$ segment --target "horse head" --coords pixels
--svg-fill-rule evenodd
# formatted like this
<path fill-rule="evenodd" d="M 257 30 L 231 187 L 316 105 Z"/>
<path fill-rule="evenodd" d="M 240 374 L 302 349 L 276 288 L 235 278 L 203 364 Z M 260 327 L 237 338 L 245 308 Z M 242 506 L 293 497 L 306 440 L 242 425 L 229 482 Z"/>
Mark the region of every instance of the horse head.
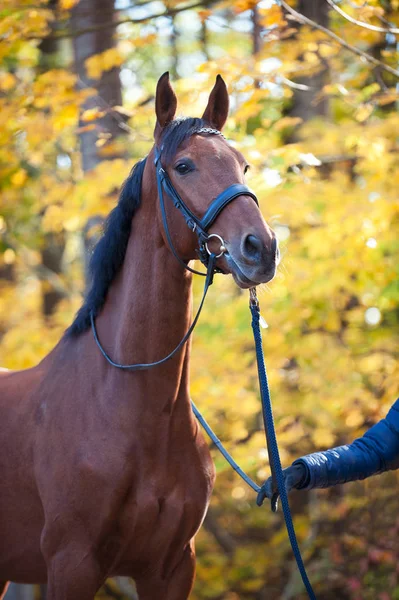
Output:
<path fill-rule="evenodd" d="M 255 195 L 245 186 L 245 174 L 249 166 L 243 155 L 228 142 L 221 133 L 228 115 L 229 99 L 226 85 L 222 78 L 218 75 L 202 118 L 176 118 L 177 99 L 169 80 L 169 74 L 165 73 L 158 82 L 155 103 L 157 120 L 154 133 L 155 143 L 154 154 L 159 176 L 167 179 L 166 193 L 171 196 L 177 208 L 185 207 L 188 211 L 183 216 L 169 201 L 165 205 L 164 211 L 170 235 L 166 243 L 172 244 L 179 257 L 187 262 L 198 256 L 198 237 L 204 217 L 208 225 L 203 235 L 203 243 L 207 239 L 207 250 L 218 255 L 217 266 L 221 272 L 231 274 L 240 288 L 250 288 L 269 281 L 274 277 L 279 259 L 279 252 L 275 234 L 265 221 L 259 209 Z M 218 203 L 218 208 L 214 212 L 212 202 Z M 165 219 L 160 228 L 165 234 Z M 208 215 L 213 212 L 213 218 L 209 223 Z M 184 216 L 189 227 L 184 222 Z M 158 216 L 162 217 L 160 210 Z"/>

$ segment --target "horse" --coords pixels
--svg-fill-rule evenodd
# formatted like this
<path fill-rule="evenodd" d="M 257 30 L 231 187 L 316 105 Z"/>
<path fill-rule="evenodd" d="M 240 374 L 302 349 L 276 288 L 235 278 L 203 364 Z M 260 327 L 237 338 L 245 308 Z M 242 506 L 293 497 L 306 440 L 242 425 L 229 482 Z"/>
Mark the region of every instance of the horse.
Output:
<path fill-rule="evenodd" d="M 253 193 L 245 186 L 244 174 L 248 166 L 243 156 L 220 134 L 228 115 L 229 98 L 225 82 L 218 75 L 202 118 L 176 117 L 177 99 L 166 72 L 159 80 L 156 87 L 154 145 L 146 158 L 137 163 L 124 183 L 116 207 L 111 211 L 91 260 L 92 286 L 73 322 L 54 349 L 38 365 L 25 371 L 0 371 L 0 596 L 5 593 L 7 582 L 48 584 L 47 600 L 91 600 L 108 576 L 128 576 L 135 580 L 140 600 L 183 600 L 189 597 L 195 574 L 195 536 L 205 516 L 216 476 L 213 462 L 190 405 L 189 386 L 190 342 L 184 343 L 170 355 L 189 328 L 191 313 L 192 269 L 189 264 L 205 246 L 219 272 L 232 275 L 239 288 L 248 289 L 273 278 L 278 260 L 276 236 L 263 218 Z M 201 243 L 196 226 L 217 196 L 222 199 Z M 172 188 L 196 222 L 190 224 L 177 201 L 160 205 L 160 195 L 173 196 Z M 139 370 L 115 368 L 113 361 L 145 364 Z M 169 193 L 162 192 L 158 174 L 169 180 Z M 226 202 L 224 188 L 235 189 L 234 202 Z M 155 361 L 153 370 L 144 366 Z"/>

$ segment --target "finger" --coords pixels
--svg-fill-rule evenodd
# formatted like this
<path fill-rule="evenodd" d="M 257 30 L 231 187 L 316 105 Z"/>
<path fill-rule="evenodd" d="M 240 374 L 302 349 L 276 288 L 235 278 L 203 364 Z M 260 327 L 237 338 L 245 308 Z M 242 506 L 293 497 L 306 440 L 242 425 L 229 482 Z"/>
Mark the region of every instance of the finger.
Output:
<path fill-rule="evenodd" d="M 278 508 L 279 491 L 278 493 L 278 491 L 274 493 L 271 498 L 271 509 L 273 513 L 277 512 Z"/>
<path fill-rule="evenodd" d="M 259 491 L 257 495 L 257 499 L 256 500 L 257 506 L 262 506 L 264 501 L 266 497 L 264 489 L 264 486 L 262 486 Z"/>
<path fill-rule="evenodd" d="M 274 478 L 270 477 L 269 478 L 263 485 L 266 497 L 270 499 L 272 498 L 275 491 L 273 483 L 273 479 Z"/>
<path fill-rule="evenodd" d="M 263 484 L 258 493 L 257 499 L 256 501 L 258 506 L 261 506 L 266 498 L 270 499 L 272 498 L 274 493 L 272 477 L 271 477 Z"/>

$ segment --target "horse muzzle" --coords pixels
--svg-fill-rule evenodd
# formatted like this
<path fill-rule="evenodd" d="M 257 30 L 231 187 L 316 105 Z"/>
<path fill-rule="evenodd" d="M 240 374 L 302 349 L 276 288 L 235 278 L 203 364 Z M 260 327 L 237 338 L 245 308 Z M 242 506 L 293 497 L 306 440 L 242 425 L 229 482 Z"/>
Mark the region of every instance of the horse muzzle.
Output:
<path fill-rule="evenodd" d="M 270 247 L 267 247 L 260 238 L 252 234 L 243 237 L 240 244 L 226 244 L 227 249 L 224 255 L 228 268 L 238 286 L 243 289 L 251 288 L 262 283 L 266 283 L 272 280 L 276 273 L 277 267 L 280 261 L 280 254 L 277 241 L 275 237 L 272 238 Z"/>

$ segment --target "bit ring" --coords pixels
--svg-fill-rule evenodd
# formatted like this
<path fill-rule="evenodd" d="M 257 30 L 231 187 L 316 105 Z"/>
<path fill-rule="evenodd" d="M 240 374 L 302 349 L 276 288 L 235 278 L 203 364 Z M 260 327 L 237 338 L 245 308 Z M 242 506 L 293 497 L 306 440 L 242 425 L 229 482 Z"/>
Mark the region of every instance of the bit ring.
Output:
<path fill-rule="evenodd" d="M 208 235 L 207 241 L 205 243 L 205 248 L 209 255 L 213 253 L 209 250 L 208 245 L 208 241 L 212 238 L 217 238 L 220 242 L 220 253 L 214 257 L 218 258 L 222 256 L 227 250 L 225 243 L 223 239 L 220 235 L 213 233 Z"/>

